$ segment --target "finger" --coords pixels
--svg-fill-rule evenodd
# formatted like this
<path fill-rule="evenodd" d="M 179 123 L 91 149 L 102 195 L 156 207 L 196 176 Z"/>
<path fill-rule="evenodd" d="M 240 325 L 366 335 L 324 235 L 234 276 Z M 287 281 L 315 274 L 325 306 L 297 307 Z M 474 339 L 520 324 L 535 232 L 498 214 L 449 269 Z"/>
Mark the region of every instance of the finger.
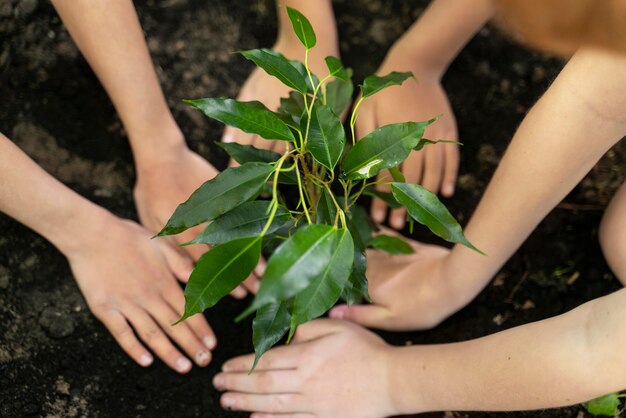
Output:
<path fill-rule="evenodd" d="M 298 394 L 289 394 L 291 393 L 266 395 L 238 393 L 234 392 L 227 392 L 219 399 L 222 407 L 230 410 L 249 411 L 284 414 L 287 413 L 295 413 L 299 412 L 302 396 Z"/>
<path fill-rule="evenodd" d="M 236 142 L 237 129 L 233 127 L 229 126 L 227 126 L 224 130 L 222 137 L 221 142 L 225 143 L 229 143 Z M 234 159 L 230 158 L 229 163 L 229 167 L 234 167 L 240 165 Z"/>
<path fill-rule="evenodd" d="M 434 193 L 438 193 L 443 176 L 443 164 L 444 152 L 441 144 L 431 145 L 431 148 L 425 150 L 424 165 L 425 163 L 422 184 L 425 188 Z"/>
<path fill-rule="evenodd" d="M 197 365 L 203 367 L 209 364 L 211 357 L 210 351 L 204 345 L 187 324 L 186 321 L 176 325 L 172 325 L 178 320 L 179 316 L 163 299 L 150 307 L 149 312 L 157 321 L 163 330 L 194 360 Z"/>
<path fill-rule="evenodd" d="M 187 282 L 193 269 L 193 259 L 179 248 L 173 246 L 171 242 L 163 240 L 157 240 L 158 245 L 165 258 L 170 269 L 176 278 L 182 282 Z"/>
<path fill-rule="evenodd" d="M 404 228 L 406 221 L 406 210 L 404 207 L 392 210 L 390 214 L 390 224 L 393 228 L 397 230 L 401 230 Z"/>
<path fill-rule="evenodd" d="M 234 298 L 239 300 L 244 299 L 247 295 L 248 293 L 245 288 L 241 285 L 239 285 L 239 286 L 229 293 Z"/>
<path fill-rule="evenodd" d="M 450 197 L 454 195 L 460 160 L 460 154 L 458 144 L 444 144 L 444 149 L 445 161 L 443 178 L 442 183 L 442 194 L 446 197 Z"/>
<path fill-rule="evenodd" d="M 382 223 L 386 220 L 388 206 L 383 200 L 376 198 L 372 199 L 371 211 L 371 215 L 373 220 L 377 223 Z M 377 177 L 377 182 L 386 182 L 390 181 L 391 177 L 387 169 L 379 173 Z M 391 186 L 388 184 L 376 184 L 376 189 L 381 192 L 387 192 L 387 193 L 391 191 Z"/>
<path fill-rule="evenodd" d="M 251 274 L 242 284 L 245 290 L 249 291 L 250 293 L 255 294 L 257 293 L 259 288 L 260 288 L 260 281 L 256 274 Z"/>
<path fill-rule="evenodd" d="M 207 349 L 212 350 L 217 346 L 217 340 L 214 333 L 203 314 L 199 313 L 185 320 L 185 322 L 202 342 Z M 177 284 L 173 284 L 172 288 L 167 288 L 163 293 L 163 297 L 172 308 L 177 312 L 180 318 L 184 312 L 185 300 L 183 293 Z"/>
<path fill-rule="evenodd" d="M 354 305 L 350 306 L 346 305 L 338 305 L 329 312 L 329 317 L 333 318 L 346 320 L 368 327 L 374 327 L 374 328 L 382 326 L 390 316 L 390 312 L 387 308 L 376 305 Z"/>
<path fill-rule="evenodd" d="M 247 372 L 223 373 L 219 373 L 214 377 L 213 382 L 214 387 L 221 391 L 230 391 L 261 394 L 296 393 L 295 388 L 298 382 L 294 370 L 277 370 L 267 371 L 263 370 L 259 371 L 255 371 L 250 374 Z"/>
<path fill-rule="evenodd" d="M 299 344 L 292 344 L 288 346 L 280 346 L 272 349 L 265 353 L 260 359 L 255 369 L 257 371 L 280 369 L 293 369 L 297 367 L 297 360 L 302 348 Z M 255 357 L 254 353 L 242 356 L 236 357 L 225 362 L 222 367 L 222 372 L 247 372 L 252 368 Z"/>
<path fill-rule="evenodd" d="M 294 342 L 301 343 L 321 338 L 335 333 L 346 327 L 346 323 L 342 321 L 338 321 L 334 319 L 318 319 L 298 326 L 297 330 L 294 337 Z"/>
<path fill-rule="evenodd" d="M 156 355 L 168 365 L 172 369 L 184 375 L 191 370 L 192 363 L 177 350 L 158 325 L 145 311 L 137 309 L 128 312 L 126 315 L 136 332 L 144 343 L 148 345 Z"/>
<path fill-rule="evenodd" d="M 154 361 L 153 357 L 150 353 L 140 342 L 135 335 L 132 329 L 126 320 L 118 310 L 110 310 L 99 314 L 94 313 L 101 321 L 109 331 L 120 346 L 135 362 L 144 367 L 150 366 Z"/>

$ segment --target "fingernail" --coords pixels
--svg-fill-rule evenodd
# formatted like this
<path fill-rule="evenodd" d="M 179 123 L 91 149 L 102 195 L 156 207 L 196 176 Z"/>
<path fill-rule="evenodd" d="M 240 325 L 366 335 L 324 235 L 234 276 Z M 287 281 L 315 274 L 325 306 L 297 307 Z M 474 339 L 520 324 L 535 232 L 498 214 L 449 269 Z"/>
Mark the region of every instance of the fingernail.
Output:
<path fill-rule="evenodd" d="M 182 357 L 183 358 L 179 358 L 176 362 L 176 367 L 179 372 L 183 373 L 189 371 L 189 370 L 192 366 L 191 362 L 186 358 Z"/>
<path fill-rule="evenodd" d="M 222 367 L 222 371 L 225 372 L 230 372 L 234 370 L 234 367 L 229 363 L 224 363 Z"/>
<path fill-rule="evenodd" d="M 204 337 L 202 341 L 207 348 L 212 349 L 216 346 L 216 340 L 215 338 L 211 336 L 206 336 L 208 337 Z"/>
<path fill-rule="evenodd" d="M 228 143 L 230 142 L 234 142 L 234 138 L 233 135 L 227 134 L 222 137 L 222 142 Z"/>
<path fill-rule="evenodd" d="M 258 293 L 258 292 L 260 288 L 260 283 L 259 281 L 255 281 L 251 286 L 252 289 L 251 290 L 254 294 Z"/>
<path fill-rule="evenodd" d="M 450 196 L 454 193 L 454 186 L 451 184 L 447 184 L 449 185 L 444 186 L 444 194 Z"/>
<path fill-rule="evenodd" d="M 201 350 L 196 353 L 196 363 L 201 366 L 205 366 L 206 365 L 210 362 L 211 356 L 209 352 L 204 350 Z"/>
<path fill-rule="evenodd" d="M 146 367 L 152 364 L 153 362 L 153 358 L 150 354 L 144 353 L 139 358 L 139 362 L 142 366 Z"/>
<path fill-rule="evenodd" d="M 333 309 L 329 312 L 329 316 L 330 318 L 339 319 L 343 319 L 345 315 L 345 311 L 346 311 L 345 307 L 338 307 Z"/>
<path fill-rule="evenodd" d="M 399 229 L 403 228 L 404 226 L 404 218 L 399 216 L 392 218 L 391 223 L 394 228 Z"/>
<path fill-rule="evenodd" d="M 219 374 L 215 376 L 213 380 L 213 386 L 218 389 L 220 389 L 223 387 L 224 383 L 224 379 L 222 375 L 220 374 Z"/>
<path fill-rule="evenodd" d="M 382 223 L 384 220 L 385 215 L 385 211 L 380 209 L 376 210 L 375 210 L 373 214 L 373 217 L 376 222 Z"/>
<path fill-rule="evenodd" d="M 264 263 L 257 265 L 256 270 L 258 275 L 261 276 L 263 275 L 266 269 L 266 264 Z"/>
<path fill-rule="evenodd" d="M 222 396 L 221 402 L 223 407 L 230 409 L 231 408 L 235 405 L 235 400 L 233 397 L 227 396 Z"/>

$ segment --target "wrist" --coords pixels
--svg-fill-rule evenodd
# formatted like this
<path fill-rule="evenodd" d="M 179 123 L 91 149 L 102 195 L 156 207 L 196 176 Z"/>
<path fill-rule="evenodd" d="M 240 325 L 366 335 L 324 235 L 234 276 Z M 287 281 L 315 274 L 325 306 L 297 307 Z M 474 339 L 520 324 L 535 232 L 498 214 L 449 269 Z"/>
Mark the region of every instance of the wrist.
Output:
<path fill-rule="evenodd" d="M 445 72 L 449 64 L 437 58 L 437 55 L 431 53 L 427 50 L 427 46 L 423 47 L 418 43 L 413 42 L 410 38 L 406 38 L 402 37 L 391 47 L 381 68 L 387 66 L 389 71 L 412 71 L 419 83 L 429 81 L 439 83 Z"/>
<path fill-rule="evenodd" d="M 426 404 L 427 392 L 427 387 L 423 383 L 429 380 L 425 380 L 427 367 L 426 362 L 420 352 L 423 346 L 401 347 L 390 347 L 389 388 L 388 386 L 390 402 L 393 406 L 393 415 L 405 415 L 425 412 L 430 410 Z"/>
<path fill-rule="evenodd" d="M 136 167 L 138 174 L 171 160 L 188 150 L 184 136 L 180 129 L 172 117 L 171 120 L 138 129 L 128 133 L 129 141 L 130 142 Z"/>
<path fill-rule="evenodd" d="M 93 242 L 101 241 L 107 237 L 111 231 L 111 227 L 119 221 L 118 218 L 106 210 L 86 200 L 83 203 L 75 206 L 75 210 L 69 210 L 64 221 L 59 223 L 55 231 L 46 237 L 69 259 L 90 247 Z"/>

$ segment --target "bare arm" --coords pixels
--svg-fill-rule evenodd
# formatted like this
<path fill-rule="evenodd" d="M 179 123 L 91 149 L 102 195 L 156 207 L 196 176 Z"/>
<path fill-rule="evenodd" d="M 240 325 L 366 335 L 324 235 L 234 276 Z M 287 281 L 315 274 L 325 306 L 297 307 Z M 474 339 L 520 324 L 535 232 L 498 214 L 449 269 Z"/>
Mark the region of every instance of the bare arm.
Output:
<path fill-rule="evenodd" d="M 0 210 L 41 234 L 50 241 L 67 257 L 77 282 L 92 312 L 101 320 L 124 350 L 141 366 L 149 366 L 154 360 L 140 339 L 171 367 L 181 373 L 189 372 L 192 363 L 170 342 L 171 337 L 200 366 L 206 366 L 211 358 L 209 350 L 215 346 L 215 336 L 202 316 L 191 317 L 191 322 L 175 330 L 170 324 L 182 313 L 184 298 L 175 278 L 188 276 L 191 263 L 164 244 L 150 241 L 150 233 L 135 223 L 120 219 L 74 192 L 46 173 L 0 133 Z"/>

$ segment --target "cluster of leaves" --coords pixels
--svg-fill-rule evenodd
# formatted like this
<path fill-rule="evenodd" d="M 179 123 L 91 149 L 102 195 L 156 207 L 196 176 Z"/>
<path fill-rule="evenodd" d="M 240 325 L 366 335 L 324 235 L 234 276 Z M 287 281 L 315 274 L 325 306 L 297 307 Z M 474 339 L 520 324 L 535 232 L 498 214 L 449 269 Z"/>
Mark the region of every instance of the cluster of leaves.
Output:
<path fill-rule="evenodd" d="M 398 237 L 374 234 L 376 228 L 369 219 L 364 209 L 356 204 L 361 195 L 371 195 L 383 199 L 392 207 L 406 206 L 411 219 L 423 224 L 443 239 L 475 249 L 465 238 L 459 225 L 435 195 L 419 185 L 407 184 L 398 167 L 412 152 L 434 142 L 423 137 L 425 129 L 436 120 L 390 124 L 379 128 L 357 141 L 353 133 L 361 102 L 386 87 L 400 84 L 412 77 L 411 73 L 393 72 L 385 76 L 368 76 L 360 86 L 360 96 L 353 108 L 349 122 L 350 142 L 340 118 L 350 105 L 354 89 L 351 72 L 336 57 L 326 57 L 329 73 L 321 80 L 309 70 L 308 62 L 309 50 L 315 46 L 316 36 L 308 20 L 298 11 L 287 8 L 296 35 L 305 47 L 304 62 L 292 61 L 272 50 L 260 49 L 241 52 L 243 56 L 293 89 L 274 113 L 259 102 L 241 102 L 220 97 L 186 101 L 211 118 L 269 140 L 285 141 L 287 147 L 283 154 L 234 143 L 220 144 L 240 166 L 227 169 L 195 191 L 188 200 L 180 205 L 158 236 L 176 234 L 201 223 L 212 222 L 191 243 L 209 244 L 213 246 L 197 263 L 185 289 L 186 305 L 182 320 L 213 306 L 250 275 L 265 249 L 276 247 L 268 260 L 259 290 L 251 305 L 237 319 L 256 313 L 253 328 L 253 339 L 257 359 L 288 332 L 291 339 L 297 326 L 322 315 L 341 298 L 350 304 L 368 299 L 365 249 L 372 246 L 393 254 L 411 253 L 412 248 Z M 374 189 L 376 174 L 387 168 L 392 173 L 391 193 L 382 193 Z M 295 193 L 290 196 L 279 189 L 281 183 Z M 271 197 L 265 200 L 256 200 L 264 189 Z"/>

